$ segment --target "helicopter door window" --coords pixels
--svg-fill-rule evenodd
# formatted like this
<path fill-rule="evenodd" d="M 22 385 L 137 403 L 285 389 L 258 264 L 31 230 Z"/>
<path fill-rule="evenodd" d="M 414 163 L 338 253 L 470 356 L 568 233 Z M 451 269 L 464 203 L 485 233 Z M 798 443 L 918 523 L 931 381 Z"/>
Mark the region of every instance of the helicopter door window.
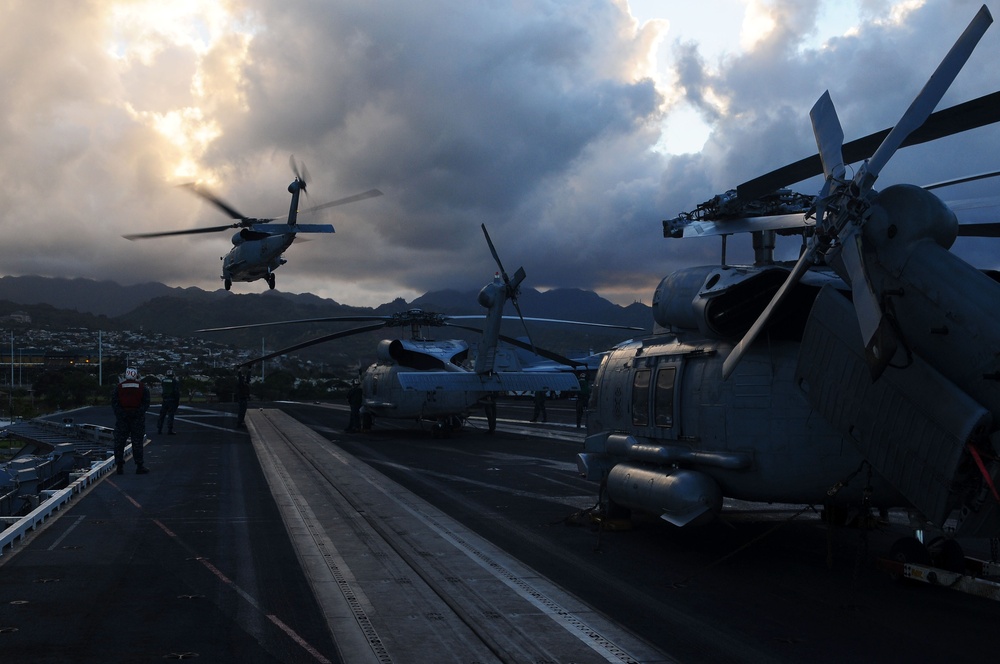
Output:
<path fill-rule="evenodd" d="M 654 410 L 655 424 L 659 427 L 673 427 L 673 407 L 674 383 L 676 371 L 676 367 L 668 367 L 660 370 L 657 374 L 655 392 Z"/>
<path fill-rule="evenodd" d="M 646 369 L 636 371 L 633 379 L 632 392 L 632 423 L 636 426 L 648 426 L 649 422 L 649 398 L 650 370 Z"/>

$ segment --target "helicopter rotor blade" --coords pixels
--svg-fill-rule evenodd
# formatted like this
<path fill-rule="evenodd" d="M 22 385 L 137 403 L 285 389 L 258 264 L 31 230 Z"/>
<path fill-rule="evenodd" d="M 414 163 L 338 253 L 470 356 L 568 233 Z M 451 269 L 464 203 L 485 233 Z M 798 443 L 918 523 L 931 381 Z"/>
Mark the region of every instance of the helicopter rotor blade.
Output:
<path fill-rule="evenodd" d="M 534 348 L 533 340 L 532 339 L 524 316 L 523 316 L 518 303 L 516 297 L 512 297 L 511 301 L 514 306 L 519 318 L 520 318 L 521 322 L 532 348 Z"/>
<path fill-rule="evenodd" d="M 500 270 L 501 276 L 506 289 L 506 296 L 514 306 L 525 330 L 525 331 L 531 343 L 531 336 L 524 318 L 518 303 L 519 285 L 527 277 L 523 267 L 519 267 L 515 273 L 513 279 L 510 279 L 503 267 L 501 260 L 484 223 L 481 227 L 492 255 Z"/>
<path fill-rule="evenodd" d="M 723 364 L 722 373 L 723 380 L 728 379 L 745 353 L 749 348 L 769 319 L 772 313 L 781 303 L 811 265 L 815 256 L 815 249 L 809 247 L 800 257 L 790 273 L 764 310 L 725 360 Z"/>
<path fill-rule="evenodd" d="M 271 326 L 291 324 L 339 322 L 387 321 L 392 317 L 379 315 L 361 315 L 357 316 L 343 316 L 325 317 L 256 323 L 221 327 L 205 328 L 194 330 L 194 332 L 210 332 L 227 331 Z"/>
<path fill-rule="evenodd" d="M 503 280 L 506 284 L 510 281 L 504 269 L 501 261 L 484 223 L 481 226 L 492 255 L 499 268 Z"/>
<path fill-rule="evenodd" d="M 866 198 L 882 169 L 910 133 L 922 125 L 953 82 L 993 20 L 988 8 L 984 5 L 946 55 L 920 92 L 868 162 L 862 165 L 854 178 L 855 192 L 845 190 L 845 201 Z M 854 293 L 853 300 L 873 378 L 877 378 L 888 364 L 896 347 L 896 342 L 890 327 L 883 319 L 881 306 L 870 282 L 864 262 L 861 233 L 865 218 L 859 215 L 856 219 L 848 212 L 839 214 L 833 229 L 839 236 L 841 248 L 839 255 Z M 854 204 L 846 203 L 844 210 L 858 209 Z"/>
<path fill-rule="evenodd" d="M 959 226 L 958 235 L 964 237 L 1000 237 L 1000 222 L 992 222 L 988 223 L 964 224 Z"/>
<path fill-rule="evenodd" d="M 186 183 L 179 186 L 189 190 L 196 195 L 208 201 L 230 217 L 237 220 L 243 221 L 249 218 L 241 213 L 211 192 L 195 183 Z"/>
<path fill-rule="evenodd" d="M 292 171 L 300 185 L 301 191 L 306 191 L 309 178 L 308 172 L 303 161 L 303 163 L 296 162 L 294 155 L 290 155 L 289 159 L 289 163 Z"/>
<path fill-rule="evenodd" d="M 915 130 L 901 143 L 900 148 L 921 144 L 998 122 L 1000 118 L 1000 90 L 933 113 L 921 127 Z M 798 182 L 823 174 L 823 168 L 819 154 L 814 154 L 737 185 L 737 198 L 741 201 L 751 201 Z M 871 156 L 889 134 L 892 128 L 887 128 L 847 143 L 843 147 L 845 163 L 855 163 Z"/>
<path fill-rule="evenodd" d="M 172 236 L 209 233 L 239 228 L 243 225 L 238 223 L 219 226 L 180 230 L 123 235 L 122 237 L 129 240 L 133 240 Z"/>
<path fill-rule="evenodd" d="M 307 341 L 272 352 L 242 363 L 238 367 L 251 365 L 257 362 L 264 361 L 309 347 L 351 335 L 377 330 L 385 327 L 385 322 L 337 332 Z"/>
<path fill-rule="evenodd" d="M 916 98 L 879 147 L 869 161 L 868 172 L 873 182 L 884 166 L 910 133 L 924 124 L 969 58 L 980 40 L 994 20 L 987 8 L 984 4 L 942 61 Z"/>
<path fill-rule="evenodd" d="M 810 116 L 824 174 L 828 180 L 842 178 L 845 171 L 843 155 L 843 147 L 844 133 L 828 90 L 826 91 L 811 109 Z"/>
<path fill-rule="evenodd" d="M 298 211 L 300 215 L 315 212 L 319 210 L 342 205 L 353 202 L 375 197 L 382 196 L 384 193 L 377 189 L 372 189 L 365 192 L 340 199 Z"/>
<path fill-rule="evenodd" d="M 809 112 L 820 160 L 826 179 L 816 199 L 817 219 L 821 218 L 831 193 L 844 176 L 843 149 L 844 132 L 828 90 L 822 95 Z M 774 310 L 778 308 L 813 263 L 820 247 L 816 241 L 810 243 L 768 304 L 733 349 L 722 365 L 722 379 L 727 380 L 769 320 Z"/>
<path fill-rule="evenodd" d="M 510 344 L 531 352 L 535 354 L 565 365 L 573 367 L 578 367 L 585 366 L 584 363 L 578 362 L 548 350 L 534 346 L 533 344 L 524 342 L 519 339 L 500 334 L 498 338 Z M 483 330 L 479 328 L 463 325 L 451 323 L 444 323 L 448 326 L 482 334 Z M 572 321 L 559 321 L 562 322 L 574 322 Z"/>
<path fill-rule="evenodd" d="M 934 189 L 946 187 L 1000 176 L 1000 171 L 991 171 L 957 178 L 925 185 L 922 188 L 929 191 Z"/>
<path fill-rule="evenodd" d="M 540 347 L 536 347 L 532 344 L 526 343 L 518 339 L 504 335 L 500 335 L 500 339 L 510 344 L 531 352 L 542 357 L 573 368 L 586 368 L 586 364 L 583 362 L 576 361 Z"/>

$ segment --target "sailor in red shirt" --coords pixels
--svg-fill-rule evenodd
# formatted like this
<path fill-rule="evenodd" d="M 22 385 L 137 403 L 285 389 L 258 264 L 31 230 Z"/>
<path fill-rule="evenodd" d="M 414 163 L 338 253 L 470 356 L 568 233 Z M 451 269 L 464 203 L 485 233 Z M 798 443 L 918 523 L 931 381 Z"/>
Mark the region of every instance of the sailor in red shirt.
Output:
<path fill-rule="evenodd" d="M 132 457 L 136 464 L 136 474 L 144 474 L 149 472 L 143 462 L 145 431 L 145 415 L 150 403 L 150 390 L 140 381 L 137 369 L 130 367 L 126 369 L 124 379 L 118 383 L 112 393 L 112 406 L 116 419 L 114 434 L 114 451 L 118 474 L 124 473 L 124 450 L 127 439 L 131 438 L 132 446 Z"/>

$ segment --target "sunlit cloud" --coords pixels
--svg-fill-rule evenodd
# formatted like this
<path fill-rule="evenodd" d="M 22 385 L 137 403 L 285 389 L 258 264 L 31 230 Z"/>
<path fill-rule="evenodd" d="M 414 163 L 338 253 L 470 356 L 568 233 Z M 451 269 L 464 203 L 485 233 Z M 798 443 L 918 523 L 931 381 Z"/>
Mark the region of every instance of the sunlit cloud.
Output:
<path fill-rule="evenodd" d="M 247 64 L 249 47 L 255 30 L 247 12 L 234 13 L 231 3 L 190 0 L 166 3 L 150 0 L 130 1 L 124 0 L 110 5 L 106 15 L 109 35 L 108 51 L 118 63 L 124 76 L 135 70 L 140 78 L 156 73 L 180 57 L 171 53 L 190 53 L 192 68 L 182 82 L 184 90 L 177 89 L 153 108 L 137 108 L 138 100 L 130 98 L 128 88 L 122 105 L 135 120 L 154 129 L 173 147 L 166 170 L 171 177 L 185 180 L 198 179 L 212 183 L 216 179 L 202 164 L 202 158 L 214 140 L 223 133 L 222 125 L 216 116 L 219 112 L 246 111 L 247 107 L 242 88 L 242 69 Z"/>

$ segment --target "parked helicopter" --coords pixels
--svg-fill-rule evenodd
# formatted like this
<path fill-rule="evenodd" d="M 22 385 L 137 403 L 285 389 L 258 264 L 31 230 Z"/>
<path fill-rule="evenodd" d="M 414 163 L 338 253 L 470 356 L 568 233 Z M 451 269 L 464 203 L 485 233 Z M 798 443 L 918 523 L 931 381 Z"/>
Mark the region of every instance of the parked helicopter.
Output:
<path fill-rule="evenodd" d="M 620 344 L 606 355 L 593 381 L 585 447 L 576 460 L 583 476 L 601 483 L 601 504 L 611 513 L 633 510 L 655 514 L 678 527 L 705 523 L 720 515 L 724 498 L 823 506 L 828 518 L 895 508 L 907 509 L 918 536 L 925 530 L 945 534 L 940 549 L 930 552 L 918 537 L 900 538 L 890 554 L 901 561 L 928 563 L 934 557 L 962 565 L 961 549 L 950 536 L 1000 538 L 1000 283 L 948 251 L 958 234 L 996 236 L 997 225 L 962 231 L 955 211 L 923 187 L 894 184 L 877 193 L 872 186 L 886 162 L 899 147 L 1000 121 L 995 94 L 931 114 L 993 19 L 984 5 L 894 128 L 847 144 L 828 93 L 823 95 L 811 111 L 819 155 L 748 182 L 664 224 L 666 238 L 752 232 L 756 262 L 749 266 L 719 265 L 682 269 L 664 278 L 654 294 L 654 335 Z M 775 233 L 803 234 L 803 254 L 793 265 L 773 262 Z M 818 197 L 804 196 L 783 188 L 822 173 L 826 178 Z M 847 178 L 844 153 L 865 161 Z"/>
<path fill-rule="evenodd" d="M 275 288 L 274 270 L 287 262 L 283 255 L 299 233 L 334 233 L 334 227 L 329 224 L 297 224 L 298 215 L 383 195 L 381 191 L 375 189 L 299 211 L 298 206 L 300 193 L 306 192 L 307 176 L 305 169 L 298 166 L 293 156 L 289 161 L 296 179 L 287 187 L 291 197 L 289 212 L 284 223 L 276 223 L 282 218 L 255 218 L 247 217 L 207 190 L 194 184 L 186 185 L 192 192 L 210 202 L 237 222 L 227 225 L 159 232 L 124 235 L 126 239 L 133 240 L 192 234 L 212 233 L 236 228 L 241 229 L 232 236 L 233 249 L 223 258 L 222 276 L 225 289 L 230 291 L 233 281 L 250 282 L 264 278 L 271 290 Z"/>
<path fill-rule="evenodd" d="M 378 417 L 434 422 L 434 434 L 447 434 L 459 428 L 473 409 L 484 408 L 490 432 L 496 428 L 495 394 L 539 391 L 572 392 L 580 390 L 575 371 L 552 370 L 524 370 L 516 354 L 499 348 L 500 341 L 528 350 L 561 366 L 586 371 L 587 365 L 535 346 L 530 340 L 526 342 L 499 333 L 504 319 L 537 322 L 571 324 L 612 329 L 643 330 L 636 327 L 576 321 L 523 317 L 517 301 L 520 284 L 526 276 L 522 267 L 511 277 L 506 273 L 484 224 L 482 229 L 498 269 L 493 280 L 481 289 L 477 300 L 488 312 L 484 315 L 447 315 L 415 309 L 391 315 L 340 316 L 202 329 L 196 332 L 212 332 L 283 324 L 329 322 L 373 322 L 364 326 L 336 332 L 263 355 L 240 365 L 245 366 L 343 337 L 388 327 L 411 327 L 411 339 L 381 340 L 377 348 L 377 361 L 367 368 L 360 380 L 363 393 L 363 426 L 368 429 Z M 473 366 L 468 369 L 469 343 L 463 340 L 433 340 L 423 337 L 422 328 L 448 326 L 481 333 Z M 518 318 L 502 315 L 507 300 L 516 307 Z M 483 329 L 453 322 L 484 319 Z"/>

